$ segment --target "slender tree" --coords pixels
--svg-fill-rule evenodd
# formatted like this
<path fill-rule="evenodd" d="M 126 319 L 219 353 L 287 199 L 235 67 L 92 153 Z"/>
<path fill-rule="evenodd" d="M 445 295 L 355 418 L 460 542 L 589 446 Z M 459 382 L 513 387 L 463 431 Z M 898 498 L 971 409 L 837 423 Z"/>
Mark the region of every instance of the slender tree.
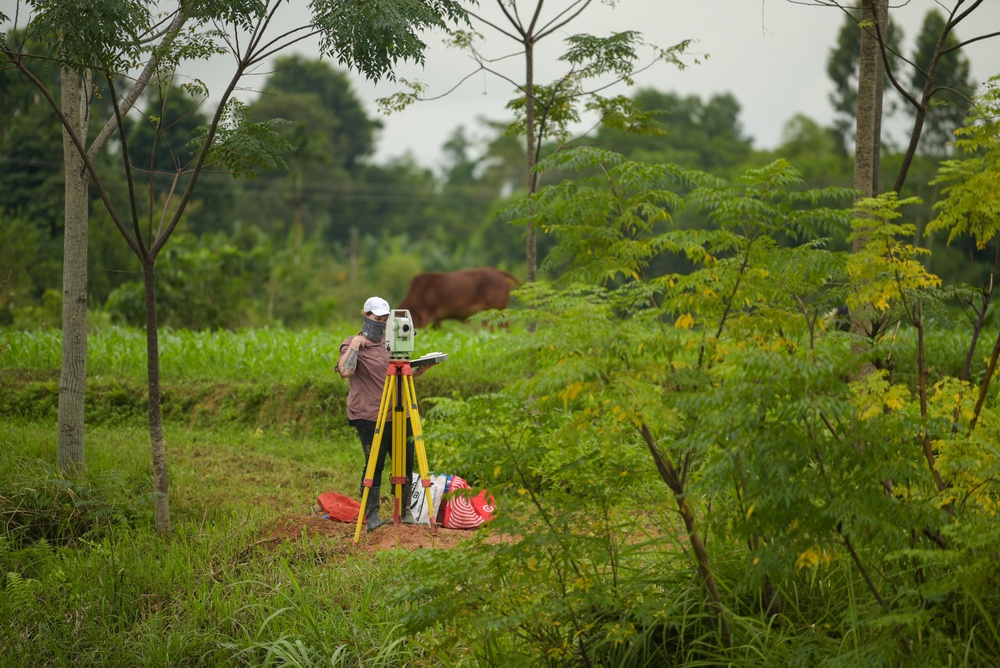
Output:
<path fill-rule="evenodd" d="M 860 45 L 855 142 L 855 163 L 854 186 L 860 198 L 871 197 L 879 193 L 878 181 L 880 169 L 882 98 L 884 68 L 879 49 L 880 37 L 888 23 L 888 0 L 863 0 Z"/>
<path fill-rule="evenodd" d="M 943 58 L 956 58 L 956 53 L 969 44 L 1000 36 L 1000 26 L 979 27 L 977 36 L 962 40 L 954 39 L 954 32 L 959 24 L 972 25 L 976 10 L 983 6 L 984 0 L 954 0 L 938 3 L 947 13 L 935 40 L 926 22 L 920 40 L 922 44 L 934 43 L 930 55 L 921 49 L 922 62 L 909 59 L 895 49 L 890 33 L 889 0 L 861 0 L 861 20 L 856 24 L 861 32 L 858 71 L 858 95 L 857 110 L 859 129 L 866 133 L 866 138 L 856 137 L 856 184 L 864 197 L 876 195 L 881 191 L 876 181 L 880 146 L 868 142 L 879 142 L 882 103 L 881 98 L 882 85 L 875 82 L 884 76 L 910 107 L 913 118 L 908 144 L 892 187 L 898 194 L 904 186 L 926 124 L 927 116 L 933 105 L 942 100 L 947 101 L 946 95 L 962 95 L 961 87 L 950 86 L 939 74 Z M 850 16 L 857 5 L 839 0 L 785 0 L 792 3 L 834 8 Z M 915 83 L 923 83 L 920 92 L 908 90 L 907 79 Z M 914 73 L 909 77 L 905 76 L 906 71 Z"/>
<path fill-rule="evenodd" d="M 120 100 L 121 113 L 127 114 L 158 67 L 161 52 L 170 48 L 187 19 L 187 15 L 179 9 L 168 23 L 134 36 L 134 41 L 113 48 L 117 28 L 125 28 L 136 17 L 128 3 L 104 2 L 82 15 L 72 3 L 45 2 L 23 3 L 19 0 L 15 6 L 20 17 L 22 5 L 34 4 L 38 11 L 37 18 L 28 24 L 25 34 L 52 45 L 57 59 L 61 61 L 59 97 L 34 73 L 31 65 L 32 55 L 24 49 L 24 42 L 0 43 L 0 69 L 16 68 L 33 84 L 44 90 L 53 106 L 59 98 L 60 118 L 63 124 L 64 189 L 64 243 L 62 325 L 63 330 L 58 417 L 57 462 L 64 471 L 81 470 L 85 463 L 84 403 L 86 379 L 88 267 L 89 177 L 82 151 L 92 163 L 103 150 L 118 126 L 119 118 L 113 113 L 88 149 L 86 145 L 94 83 L 88 50 L 114 52 L 137 56 L 145 46 L 154 45 L 140 75 Z M 126 62 L 118 61 L 112 68 L 124 70 Z M 93 22 L 93 30 L 79 30 Z M 0 20 L 10 20 L 0 12 Z"/>
<path fill-rule="evenodd" d="M 155 499 L 154 516 L 158 532 L 169 531 L 168 475 L 161 407 L 159 354 L 155 292 L 156 258 L 179 223 L 205 166 L 212 163 L 237 175 L 253 176 L 257 168 L 276 164 L 275 151 L 286 145 L 267 125 L 246 122 L 246 106 L 231 97 L 245 74 L 268 58 L 305 39 L 318 39 L 322 54 L 361 71 L 369 78 L 393 77 L 393 67 L 401 60 L 423 61 L 424 44 L 418 31 L 463 19 L 465 13 L 454 0 L 313 0 L 307 21 L 289 28 L 279 28 L 275 16 L 288 4 L 277 0 L 198 2 L 181 2 L 161 21 L 162 3 L 139 0 L 97 0 L 82 10 L 75 0 L 40 0 L 30 4 L 35 11 L 27 28 L 57 44 L 58 59 L 64 72 L 76 72 L 105 81 L 114 110 L 114 121 L 104 128 L 108 135 L 117 130 L 121 148 L 121 166 L 129 190 L 126 211 L 114 204 L 75 120 L 64 111 L 64 105 L 25 65 L 28 54 L 0 43 L 0 65 L 15 67 L 31 80 L 56 112 L 85 170 L 80 179 L 89 177 L 119 232 L 141 263 L 145 288 L 149 425 Z M 146 62 L 149 74 L 174 71 L 186 58 L 200 58 L 213 53 L 228 53 L 236 65 L 208 125 L 192 138 L 199 148 L 191 163 L 177 166 L 175 184 L 184 178 L 184 188 L 167 192 L 159 219 L 150 214 L 144 222 L 139 215 L 135 176 L 122 121 L 135 99 L 131 91 L 121 95 L 115 82 L 137 62 Z M 189 19 L 194 29 L 181 41 L 162 42 Z M 64 279 L 77 293 L 82 282 L 85 297 L 86 277 L 77 273 Z M 189 90 L 208 96 L 204 87 L 195 83 Z M 162 36 L 150 52 L 149 38 Z"/>
<path fill-rule="evenodd" d="M 580 120 L 581 107 L 598 112 L 601 123 L 623 130 L 639 131 L 649 127 L 649 117 L 639 112 L 631 100 L 623 96 L 604 99 L 599 93 L 618 83 L 632 84 L 635 75 L 660 60 L 684 67 L 680 57 L 689 45 L 688 40 L 665 49 L 650 46 L 655 54 L 650 64 L 640 66 L 638 50 L 644 43 L 639 32 L 627 31 L 602 38 L 581 34 L 566 38 L 567 52 L 559 59 L 568 63 L 568 71 L 550 84 L 539 84 L 536 75 L 536 50 L 540 42 L 555 34 L 560 34 L 592 5 L 593 0 L 573 0 L 555 8 L 541 0 L 494 0 L 483 5 L 494 5 L 499 13 L 495 19 L 476 3 L 468 12 L 475 26 L 516 44 L 523 62 L 523 77 L 515 78 L 504 73 L 498 65 L 510 55 L 493 58 L 486 55 L 476 43 L 484 36 L 480 33 L 455 33 L 454 44 L 467 48 L 478 65 L 477 72 L 488 72 L 510 83 L 517 95 L 507 106 L 518 118 L 510 129 L 524 138 L 525 162 L 524 177 L 528 194 L 538 192 L 539 176 L 535 169 L 545 142 L 553 140 L 562 145 L 569 140 L 569 125 Z M 535 225 L 529 222 L 526 227 L 526 273 L 528 282 L 535 280 L 537 267 L 537 237 Z M 425 88 L 419 84 L 411 84 L 411 92 L 394 95 L 382 102 L 388 109 L 398 109 L 419 98 Z M 602 0 L 605 4 L 614 5 L 614 0 Z M 594 84 L 588 89 L 584 83 Z"/>
<path fill-rule="evenodd" d="M 845 154 L 849 153 L 849 148 L 853 147 L 858 98 L 858 68 L 860 52 L 861 32 L 858 28 L 861 14 L 851 11 L 845 14 L 836 44 L 830 51 L 827 62 L 827 73 L 834 85 L 834 90 L 830 95 L 830 101 L 837 115 L 833 127 L 841 141 L 841 148 Z M 900 51 L 901 31 L 891 17 L 888 22 L 887 39 L 891 53 Z"/>

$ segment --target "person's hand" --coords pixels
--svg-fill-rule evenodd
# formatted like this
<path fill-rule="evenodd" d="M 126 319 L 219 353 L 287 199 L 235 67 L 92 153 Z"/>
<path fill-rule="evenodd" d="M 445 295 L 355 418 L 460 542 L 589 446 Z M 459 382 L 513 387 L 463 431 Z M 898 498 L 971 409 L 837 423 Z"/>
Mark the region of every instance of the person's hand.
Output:
<path fill-rule="evenodd" d="M 417 377 L 421 375 L 426 372 L 429 367 L 427 366 L 419 366 L 421 367 L 412 368 L 412 373 L 413 377 Z"/>

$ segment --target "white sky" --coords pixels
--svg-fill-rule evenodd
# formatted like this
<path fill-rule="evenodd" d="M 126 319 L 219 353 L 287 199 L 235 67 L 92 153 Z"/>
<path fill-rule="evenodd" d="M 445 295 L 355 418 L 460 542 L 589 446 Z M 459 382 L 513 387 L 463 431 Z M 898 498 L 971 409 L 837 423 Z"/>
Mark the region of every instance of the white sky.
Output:
<path fill-rule="evenodd" d="M 563 51 L 562 36 L 581 32 L 604 36 L 627 29 L 641 32 L 646 41 L 665 47 L 689 38 L 695 41 L 689 52 L 703 61 L 682 71 L 671 65 L 657 65 L 638 76 L 636 86 L 706 97 L 730 91 L 742 105 L 741 119 L 745 134 L 753 138 L 756 148 L 775 148 L 784 125 L 795 113 L 803 113 L 826 125 L 833 117 L 828 97 L 832 87 L 826 72 L 826 62 L 843 18 L 838 9 L 808 6 L 809 0 L 619 0 L 613 8 L 597 0 L 562 32 L 540 43 L 536 57 L 536 82 L 547 83 L 566 71 L 566 64 L 554 61 Z M 425 166 L 436 166 L 442 158 L 441 146 L 456 127 L 465 124 L 468 136 L 481 136 L 476 119 L 483 116 L 498 120 L 510 118 L 504 107 L 513 94 L 511 83 L 481 72 L 441 99 L 416 103 L 404 111 L 385 116 L 379 113 L 375 100 L 402 89 L 388 80 L 376 85 L 355 76 L 356 91 L 372 115 L 380 118 L 385 126 L 379 137 L 375 159 L 381 161 L 409 152 Z M 427 95 L 443 94 L 476 68 L 465 53 L 441 46 L 441 35 L 431 35 L 424 69 L 410 65 L 397 68 L 399 76 L 427 84 Z M 904 52 L 908 55 L 928 9 L 954 6 L 955 0 L 890 0 L 892 17 L 904 30 Z M 980 83 L 1000 72 L 1000 41 L 999 37 L 972 44 L 964 51 L 972 64 L 972 76 Z M 1000 30 L 1000 0 L 986 0 L 969 19 L 958 26 L 960 40 Z M 226 60 L 185 70 L 205 80 L 214 91 L 222 88 L 229 76 Z M 485 27 L 487 42 L 481 49 L 489 58 L 515 52 L 517 44 Z M 293 25 L 295 13 L 308 11 L 303 0 L 290 0 L 285 21 Z M 568 6 L 568 0 L 547 0 L 543 19 Z M 494 0 L 480 0 L 481 11 L 492 18 L 499 17 Z M 509 59 L 512 78 L 523 72 L 523 59 Z M 0 10 L 12 16 L 15 0 L 0 0 Z M 315 47 L 302 43 L 294 51 L 316 57 Z M 516 0 L 521 7 L 534 7 L 535 0 Z M 260 86 L 261 79 L 245 79 L 248 87 Z"/>

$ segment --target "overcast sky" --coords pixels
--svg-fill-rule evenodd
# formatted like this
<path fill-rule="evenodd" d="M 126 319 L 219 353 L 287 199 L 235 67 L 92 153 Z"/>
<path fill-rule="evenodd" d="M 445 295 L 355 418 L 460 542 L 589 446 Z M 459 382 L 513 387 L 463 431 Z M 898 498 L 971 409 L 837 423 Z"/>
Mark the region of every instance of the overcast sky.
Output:
<path fill-rule="evenodd" d="M 784 125 L 795 113 L 803 113 L 826 125 L 832 119 L 826 63 L 843 19 L 838 9 L 808 6 L 809 0 L 619 0 L 613 7 L 598 0 L 564 30 L 540 43 L 536 57 L 536 82 L 547 83 L 566 71 L 566 64 L 555 61 L 564 49 L 563 37 L 581 32 L 603 36 L 626 30 L 640 31 L 645 40 L 662 47 L 693 39 L 685 70 L 661 63 L 637 77 L 637 86 L 707 97 L 719 93 L 732 92 L 742 107 L 741 118 L 745 134 L 753 138 L 756 148 L 775 148 Z M 504 107 L 513 94 L 512 84 L 492 75 L 480 72 L 440 99 L 416 103 L 404 111 L 382 116 L 375 101 L 402 89 L 389 81 L 373 84 L 355 76 L 356 91 L 372 115 L 380 118 L 384 126 L 378 140 L 376 160 L 381 161 L 409 152 L 423 165 L 436 166 L 442 158 L 441 146 L 457 126 L 464 125 L 470 136 L 482 136 L 477 118 L 509 119 Z M 427 95 L 443 95 L 477 67 L 463 52 L 441 46 L 441 35 L 429 34 L 426 39 L 429 45 L 424 68 L 409 65 L 398 68 L 399 76 L 427 85 Z M 907 56 L 928 9 L 954 6 L 956 0 L 891 0 L 892 17 L 902 28 Z M 965 52 L 972 64 L 972 76 L 980 83 L 1000 72 L 1000 37 L 970 45 Z M 961 40 L 1000 30 L 1000 0 L 987 0 L 956 32 Z M 488 58 L 516 53 L 516 43 L 490 29 L 481 28 L 488 41 L 481 48 Z M 228 61 L 221 60 L 199 69 L 186 68 L 218 91 L 228 79 Z M 295 23 L 294 13 L 307 11 L 302 0 L 293 0 L 283 9 L 287 25 Z M 543 21 L 568 5 L 568 0 L 547 0 Z M 484 15 L 501 22 L 493 0 L 479 0 Z M 514 57 L 507 60 L 509 74 L 516 79 L 523 71 L 523 59 Z M 314 46 L 302 43 L 295 50 L 312 57 L 319 55 Z M 15 0 L 0 0 L 0 11 L 11 15 Z M 261 86 L 263 76 L 245 81 L 249 87 Z M 520 7 L 534 7 L 536 0 L 517 0 Z"/>
<path fill-rule="evenodd" d="M 784 124 L 796 113 L 803 113 L 827 125 L 832 118 L 826 62 L 843 20 L 839 10 L 779 0 L 620 0 L 613 9 L 595 1 L 564 33 L 585 32 L 599 36 L 625 30 L 638 30 L 647 41 L 666 47 L 687 39 L 694 40 L 689 53 L 699 56 L 700 64 L 692 64 L 682 71 L 672 65 L 659 65 L 637 77 L 637 86 L 706 97 L 730 91 L 741 104 L 743 129 L 758 148 L 773 148 L 778 144 Z M 455 126 L 462 124 L 474 130 L 477 117 L 504 118 L 504 105 L 512 97 L 510 84 L 488 74 L 478 74 L 442 99 L 418 103 L 404 111 L 382 119 L 385 124 L 377 156 L 385 158 L 409 150 L 423 163 L 439 160 L 441 145 Z M 433 40 L 424 70 L 404 68 L 400 75 L 429 84 L 429 93 L 445 92 L 475 67 L 471 60 L 456 50 L 436 47 L 440 40 Z M 928 9 L 941 6 L 933 0 L 893 1 L 892 17 L 903 29 L 907 56 Z M 970 45 L 966 53 L 972 62 L 973 76 L 979 83 L 1000 72 L 1000 37 Z M 986 0 L 973 16 L 977 21 L 961 25 L 957 33 L 962 39 L 1000 30 L 1000 0 Z M 562 52 L 562 39 L 553 35 L 538 56 L 537 81 L 547 83 L 565 71 L 566 64 L 553 62 Z M 367 101 L 386 96 L 398 88 L 384 81 L 376 86 L 358 81 L 358 91 Z M 514 41 L 487 31 L 489 56 L 513 52 Z M 547 4 L 564 8 L 566 1 Z M 481 1 L 484 9 L 496 3 Z M 513 72 L 522 70 L 521 60 Z"/>

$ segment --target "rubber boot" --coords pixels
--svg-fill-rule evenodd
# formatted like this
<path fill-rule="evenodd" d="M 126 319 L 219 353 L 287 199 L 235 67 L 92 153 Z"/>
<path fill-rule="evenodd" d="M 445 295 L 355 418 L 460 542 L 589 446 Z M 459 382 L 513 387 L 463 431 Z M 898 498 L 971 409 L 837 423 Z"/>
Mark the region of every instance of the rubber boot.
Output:
<path fill-rule="evenodd" d="M 370 490 L 368 500 L 365 511 L 365 522 L 368 533 L 374 530 L 386 523 L 379 517 L 380 493 L 380 488 L 372 486 Z"/>
<path fill-rule="evenodd" d="M 412 483 L 403 484 L 402 495 L 402 506 L 401 521 L 405 524 L 417 524 L 419 523 L 418 519 L 413 516 L 411 506 L 413 487 Z"/>

